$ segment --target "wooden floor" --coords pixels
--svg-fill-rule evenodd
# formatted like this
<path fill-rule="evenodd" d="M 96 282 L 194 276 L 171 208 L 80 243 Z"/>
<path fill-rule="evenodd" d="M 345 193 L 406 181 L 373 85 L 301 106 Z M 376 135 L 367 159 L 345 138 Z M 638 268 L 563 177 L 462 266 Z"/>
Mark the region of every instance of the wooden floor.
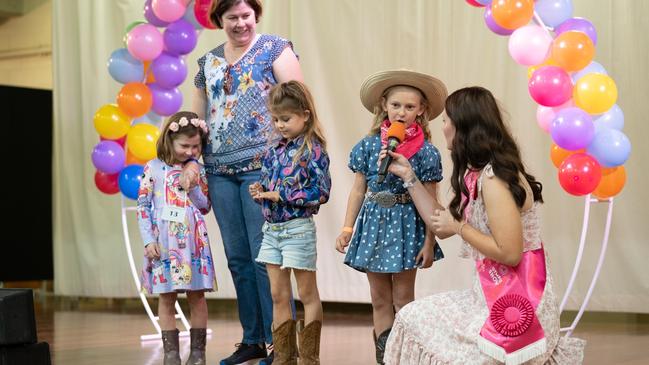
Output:
<path fill-rule="evenodd" d="M 154 329 L 138 302 L 132 302 L 128 305 L 82 305 L 78 302 L 63 304 L 56 300 L 36 301 L 36 311 L 39 340 L 50 343 L 54 364 L 61 365 L 91 364 L 95 365 L 112 364 L 162 364 L 162 347 L 160 341 L 140 342 L 139 335 L 152 333 Z M 579 326 L 575 336 L 588 340 L 584 364 L 649 364 L 649 323 L 646 316 L 620 315 L 589 315 Z M 371 317 L 366 306 L 355 305 L 352 310 L 342 314 L 337 310 L 325 311 L 325 324 L 322 335 L 321 352 L 321 364 L 365 365 L 373 363 L 373 346 L 371 332 Z M 216 306 L 211 302 L 209 327 L 214 331 L 208 341 L 208 364 L 214 364 L 231 353 L 241 336 L 241 329 L 232 310 L 212 309 Z M 182 357 L 186 358 L 189 346 L 189 339 L 181 339 Z M 335 308 L 340 309 L 341 305 L 337 304 Z"/>

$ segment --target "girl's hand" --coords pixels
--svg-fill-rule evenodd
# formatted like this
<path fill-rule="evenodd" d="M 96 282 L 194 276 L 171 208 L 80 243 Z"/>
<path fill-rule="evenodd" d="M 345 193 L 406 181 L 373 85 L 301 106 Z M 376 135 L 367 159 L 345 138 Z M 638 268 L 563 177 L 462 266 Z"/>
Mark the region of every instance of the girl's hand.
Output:
<path fill-rule="evenodd" d="M 253 196 L 253 198 L 258 199 L 264 199 L 269 200 L 275 202 L 279 202 L 280 200 L 280 196 L 278 191 L 265 191 L 267 192 L 261 191 L 263 192 L 258 192 L 256 196 Z"/>
<path fill-rule="evenodd" d="M 352 233 L 348 232 L 343 232 L 337 237 L 336 242 L 336 250 L 341 253 L 345 253 L 345 248 L 348 246 L 352 236 Z"/>
<path fill-rule="evenodd" d="M 415 174 L 410 163 L 407 158 L 400 154 L 393 152 L 389 151 L 388 152 L 384 145 L 379 155 L 378 162 L 379 166 L 382 160 L 389 154 L 392 158 L 392 161 L 389 166 L 388 169 L 389 172 L 399 177 L 405 181 L 412 179 Z"/>
<path fill-rule="evenodd" d="M 250 184 L 248 188 L 248 190 L 252 198 L 256 200 L 259 200 L 258 195 L 264 190 L 262 185 L 258 182 L 253 183 L 255 184 Z"/>
<path fill-rule="evenodd" d="M 453 235 L 457 233 L 461 222 L 456 221 L 453 217 L 448 210 L 441 210 L 437 209 L 439 210 L 435 210 L 434 214 L 431 218 L 432 222 L 432 229 L 436 236 L 448 237 Z"/>
<path fill-rule="evenodd" d="M 149 260 L 158 259 L 160 258 L 160 250 L 159 245 L 156 241 L 155 243 L 150 243 L 145 246 L 145 255 Z"/>
<path fill-rule="evenodd" d="M 415 261 L 419 268 L 428 268 L 432 266 L 434 261 L 434 240 L 433 243 L 427 242 L 424 245 L 417 256 Z"/>
<path fill-rule="evenodd" d="M 198 163 L 192 161 L 186 164 L 183 168 L 180 178 L 180 185 L 185 191 L 189 191 L 198 185 L 200 177 L 200 167 Z"/>

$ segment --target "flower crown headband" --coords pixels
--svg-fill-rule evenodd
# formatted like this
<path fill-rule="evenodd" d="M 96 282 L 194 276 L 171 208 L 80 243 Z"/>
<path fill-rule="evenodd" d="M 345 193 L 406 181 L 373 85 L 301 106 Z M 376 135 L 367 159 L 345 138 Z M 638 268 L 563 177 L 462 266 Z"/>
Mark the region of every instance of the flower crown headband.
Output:
<path fill-rule="evenodd" d="M 185 117 L 181 117 L 178 122 L 173 122 L 169 125 L 169 129 L 173 132 L 178 132 L 180 127 L 184 127 L 191 124 L 195 127 L 202 129 L 204 133 L 208 133 L 208 128 L 206 123 L 204 120 L 197 118 L 193 118 L 189 120 Z"/>

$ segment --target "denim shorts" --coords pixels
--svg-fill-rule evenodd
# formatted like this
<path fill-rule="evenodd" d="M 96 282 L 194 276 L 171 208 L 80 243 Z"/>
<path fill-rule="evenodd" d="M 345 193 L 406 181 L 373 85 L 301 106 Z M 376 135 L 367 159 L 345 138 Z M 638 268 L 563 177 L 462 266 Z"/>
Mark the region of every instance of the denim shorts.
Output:
<path fill-rule="evenodd" d="M 262 228 L 263 238 L 260 250 L 256 261 L 262 263 L 279 265 L 281 269 L 290 268 L 302 270 L 315 271 L 317 255 L 316 248 L 316 228 L 312 217 L 308 218 L 297 218 L 285 222 L 273 223 L 265 222 Z"/>

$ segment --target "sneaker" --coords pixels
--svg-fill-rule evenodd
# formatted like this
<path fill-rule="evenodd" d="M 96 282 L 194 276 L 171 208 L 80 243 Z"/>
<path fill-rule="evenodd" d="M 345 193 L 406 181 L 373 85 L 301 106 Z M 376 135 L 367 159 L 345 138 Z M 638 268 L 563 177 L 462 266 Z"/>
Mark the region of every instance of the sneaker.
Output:
<path fill-rule="evenodd" d="M 247 361 L 257 359 L 262 359 L 267 357 L 267 353 L 265 348 L 260 345 L 256 344 L 249 344 L 239 343 L 235 345 L 237 349 L 232 355 L 225 359 L 221 360 L 220 365 L 234 365 L 245 364 Z"/>
<path fill-rule="evenodd" d="M 273 363 L 274 357 L 274 351 L 271 351 L 269 355 L 264 359 L 259 362 L 259 365 L 270 365 Z"/>

